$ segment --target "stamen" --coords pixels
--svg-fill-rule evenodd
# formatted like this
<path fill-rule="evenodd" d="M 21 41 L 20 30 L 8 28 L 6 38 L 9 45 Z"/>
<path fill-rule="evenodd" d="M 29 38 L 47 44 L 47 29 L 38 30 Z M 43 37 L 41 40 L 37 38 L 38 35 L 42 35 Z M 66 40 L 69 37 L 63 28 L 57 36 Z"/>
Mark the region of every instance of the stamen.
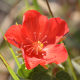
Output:
<path fill-rule="evenodd" d="M 38 55 L 38 46 L 36 50 L 36 55 Z"/>
<path fill-rule="evenodd" d="M 30 45 L 24 45 L 24 49 L 26 47 L 32 46 Z"/>
<path fill-rule="evenodd" d="M 42 33 L 39 33 L 38 40 L 39 41 L 41 34 Z"/>
<path fill-rule="evenodd" d="M 31 39 L 27 38 L 25 39 L 31 42 L 33 42 Z"/>
<path fill-rule="evenodd" d="M 48 43 L 48 41 L 44 41 L 43 44 L 46 43 Z"/>
<path fill-rule="evenodd" d="M 35 41 L 36 39 L 36 32 L 33 32 L 34 36 Z"/>
<path fill-rule="evenodd" d="M 29 48 L 25 51 L 28 51 L 34 48 L 32 47 Z"/>
<path fill-rule="evenodd" d="M 33 47 L 29 54 L 30 56 L 31 54 L 34 50 L 34 49 Z"/>
<path fill-rule="evenodd" d="M 46 53 L 42 53 L 42 57 L 44 55 L 46 55 Z"/>
<path fill-rule="evenodd" d="M 43 42 L 47 37 L 47 35 L 46 35 L 42 38 L 41 42 Z"/>

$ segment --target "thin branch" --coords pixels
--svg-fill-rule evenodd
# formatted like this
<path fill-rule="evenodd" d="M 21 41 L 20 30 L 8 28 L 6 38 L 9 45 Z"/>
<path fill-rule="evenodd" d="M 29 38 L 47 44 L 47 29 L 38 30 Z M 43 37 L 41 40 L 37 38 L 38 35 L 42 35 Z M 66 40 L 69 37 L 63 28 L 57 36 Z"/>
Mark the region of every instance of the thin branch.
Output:
<path fill-rule="evenodd" d="M 46 0 L 47 5 L 50 13 L 53 18 L 54 16 L 51 10 L 50 6 L 48 2 L 48 0 Z"/>

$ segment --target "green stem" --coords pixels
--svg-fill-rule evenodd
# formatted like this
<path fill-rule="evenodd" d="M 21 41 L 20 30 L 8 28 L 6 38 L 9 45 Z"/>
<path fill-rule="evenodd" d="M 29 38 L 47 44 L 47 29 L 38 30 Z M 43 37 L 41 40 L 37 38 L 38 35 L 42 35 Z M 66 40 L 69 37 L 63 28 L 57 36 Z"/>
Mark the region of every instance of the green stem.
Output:
<path fill-rule="evenodd" d="M 69 67 L 70 69 L 74 80 L 77 80 L 77 78 L 72 65 L 70 57 L 68 55 L 67 63 L 68 61 Z"/>
<path fill-rule="evenodd" d="M 33 2 L 35 9 L 39 11 L 41 14 L 42 12 L 39 5 L 38 6 L 37 0 L 33 0 Z"/>
<path fill-rule="evenodd" d="M 21 66 L 13 50 L 9 43 L 7 41 L 7 43 L 12 54 L 14 59 L 15 60 L 18 67 L 19 69 Z"/>
<path fill-rule="evenodd" d="M 27 10 L 31 7 L 30 6 L 28 2 L 28 0 L 23 0 L 25 1 L 26 8 Z"/>
<path fill-rule="evenodd" d="M 6 42 L 9 47 L 10 50 L 13 56 L 13 57 L 17 64 L 18 68 L 20 68 L 20 64 L 12 48 L 9 43 L 8 43 L 6 38 L 1 30 L 0 31 L 2 35 L 3 35 Z"/>
<path fill-rule="evenodd" d="M 0 52 L 0 58 L 6 67 L 13 78 L 15 80 L 20 80 L 12 69 L 9 65 L 1 54 Z"/>

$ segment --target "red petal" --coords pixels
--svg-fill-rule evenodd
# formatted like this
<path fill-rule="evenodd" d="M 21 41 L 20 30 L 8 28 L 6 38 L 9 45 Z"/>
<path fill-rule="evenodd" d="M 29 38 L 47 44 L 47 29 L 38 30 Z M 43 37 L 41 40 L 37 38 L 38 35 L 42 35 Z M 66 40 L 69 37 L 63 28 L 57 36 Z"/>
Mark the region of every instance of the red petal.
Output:
<path fill-rule="evenodd" d="M 24 16 L 23 16 L 23 29 L 22 30 L 23 31 L 25 36 L 27 36 L 29 39 L 34 40 L 35 37 L 35 35 L 37 36 L 36 34 L 38 34 L 36 33 L 37 32 L 40 30 L 38 29 L 39 27 L 38 27 L 38 20 L 40 15 L 40 13 L 34 10 L 30 10 L 24 13 Z M 36 33 L 36 34 L 35 34 Z"/>
<path fill-rule="evenodd" d="M 48 18 L 47 17 L 42 15 L 38 12 L 34 10 L 30 10 L 26 12 L 23 17 L 23 32 L 25 32 L 25 37 L 27 35 L 30 39 L 34 40 L 39 38 L 39 33 L 43 33 L 45 29 L 47 21 L 48 21 Z M 35 37 L 36 35 L 36 39 Z"/>
<path fill-rule="evenodd" d="M 55 45 L 49 45 L 42 50 L 46 51 L 46 56 L 44 56 L 45 61 L 46 59 L 47 64 L 50 63 L 54 63 L 59 64 L 67 60 L 68 53 L 67 52 L 65 48 L 63 43 Z"/>
<path fill-rule="evenodd" d="M 36 32 L 38 29 L 37 25 L 38 27 L 38 21 L 40 14 L 40 13 L 34 10 L 31 10 L 27 11 L 25 14 L 24 12 L 23 21 L 23 26 L 27 28 L 28 31 L 32 32 Z"/>
<path fill-rule="evenodd" d="M 34 68 L 40 64 L 40 65 L 44 65 L 45 64 L 45 60 L 40 59 L 35 57 L 31 57 L 27 55 L 25 55 L 27 54 L 23 52 L 23 57 L 25 62 L 25 66 L 26 66 L 28 70 L 29 68 L 29 70 Z"/>
<path fill-rule="evenodd" d="M 57 23 L 57 24 L 56 37 L 56 43 L 58 43 L 63 36 L 69 32 L 69 30 L 68 26 L 66 22 L 60 18 L 55 18 L 55 20 Z"/>
<path fill-rule="evenodd" d="M 13 45 L 14 45 L 19 48 L 22 42 L 23 44 L 24 40 L 23 42 L 24 38 L 23 40 L 21 32 L 22 25 L 12 25 L 7 31 L 5 35 L 6 39 L 7 37 L 8 42 L 12 44 Z"/>
<path fill-rule="evenodd" d="M 52 18 L 50 19 L 49 19 L 47 24 L 46 27 L 45 32 L 43 32 L 47 35 L 47 39 L 46 39 L 48 42 L 48 44 L 54 44 L 56 39 L 56 29 L 57 25 L 55 19 L 56 18 Z"/>

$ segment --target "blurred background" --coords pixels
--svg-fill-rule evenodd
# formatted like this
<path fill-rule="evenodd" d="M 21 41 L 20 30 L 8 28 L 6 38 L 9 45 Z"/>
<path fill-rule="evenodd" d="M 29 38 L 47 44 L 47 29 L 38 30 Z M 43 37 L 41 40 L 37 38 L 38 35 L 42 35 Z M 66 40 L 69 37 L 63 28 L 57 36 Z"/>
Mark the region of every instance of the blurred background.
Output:
<path fill-rule="evenodd" d="M 65 45 L 66 45 L 70 55 L 73 66 L 76 72 L 76 74 L 78 78 L 78 80 L 80 80 L 80 52 L 80 0 L 48 0 L 52 11 L 55 17 L 60 17 L 65 20 L 68 24 L 70 31 L 66 36 L 65 34 L 66 38 L 64 41 Z M 13 24 L 16 24 L 16 21 L 19 25 L 20 24 L 22 23 L 22 19 L 24 12 L 30 9 L 33 9 L 37 10 L 43 14 L 49 17 L 50 17 L 49 14 L 50 16 L 45 0 L 0 0 L 0 28 L 3 32 L 4 34 L 8 28 Z M 10 52 L 10 51 L 6 43 L 3 38 L 2 34 L 0 32 L 0 52 L 4 57 L 9 64 L 12 68 L 13 69 L 16 71 L 16 67 L 17 67 L 11 53 Z M 4 65 L 0 59 L 0 80 L 11 80 L 10 74 L 9 73 Z M 15 52 L 15 54 L 18 49 L 13 46 L 12 46 Z M 35 2 L 35 1 L 38 3 L 37 5 Z M 21 62 L 21 59 L 18 60 Z"/>

